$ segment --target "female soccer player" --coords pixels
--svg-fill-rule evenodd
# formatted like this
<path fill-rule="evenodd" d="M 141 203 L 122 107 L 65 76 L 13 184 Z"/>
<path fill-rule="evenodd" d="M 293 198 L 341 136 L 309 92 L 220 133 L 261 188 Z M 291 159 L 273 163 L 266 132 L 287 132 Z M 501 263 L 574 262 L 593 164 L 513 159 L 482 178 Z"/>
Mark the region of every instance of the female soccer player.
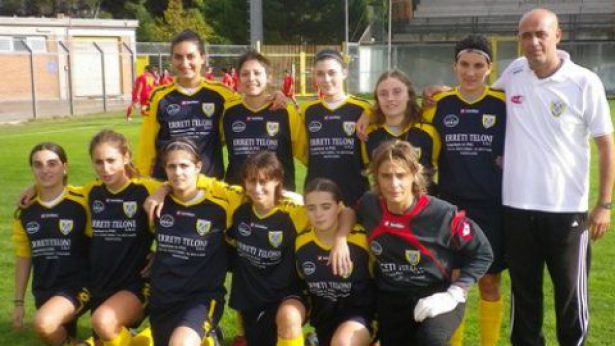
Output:
<path fill-rule="evenodd" d="M 303 345 L 302 323 L 305 318 L 305 309 L 301 299 L 301 288 L 295 265 L 294 246 L 297 233 L 307 228 L 308 222 L 303 207 L 283 196 L 282 191 L 284 172 L 282 164 L 273 152 L 263 151 L 247 158 L 243 166 L 241 176 L 242 185 L 248 200 L 239 207 L 233 215 L 233 223 L 227 234 L 236 250 L 233 262 L 233 276 L 230 300 L 230 306 L 241 313 L 246 338 L 249 345 Z"/>
<path fill-rule="evenodd" d="M 141 273 L 147 264 L 153 237 L 143 205 L 146 199 L 160 184 L 151 180 L 138 178 L 132 164 L 130 151 L 127 140 L 123 135 L 111 130 L 102 130 L 91 139 L 89 151 L 94 169 L 99 179 L 84 186 L 82 190 L 86 198 L 91 216 L 92 236 L 90 255 L 90 265 L 92 269 L 90 284 L 92 299 L 92 326 L 97 337 L 101 339 L 104 345 L 124 345 L 130 341 L 131 337 L 127 328 L 137 327 L 145 317 L 149 293 L 149 284 Z"/>
<path fill-rule="evenodd" d="M 308 137 L 308 149 L 307 158 L 308 166 L 306 183 L 315 178 L 322 177 L 333 180 L 340 187 L 346 205 L 353 206 L 356 202 L 368 188 L 368 181 L 362 174 L 364 167 L 361 155 L 361 145 L 356 133 L 356 122 L 364 112 L 368 117 L 371 112 L 371 106 L 368 102 L 345 94 L 343 84 L 347 76 L 346 65 L 340 53 L 336 51 L 327 49 L 316 53 L 314 67 L 315 79 L 319 89 L 324 94 L 322 98 L 306 104 L 302 110 Z"/>
<path fill-rule="evenodd" d="M 295 167 L 293 157 L 303 158 L 306 143 L 305 128 L 293 105 L 289 104 L 286 108 L 271 110 L 271 99 L 266 91 L 271 77 L 271 64 L 267 58 L 255 51 L 248 51 L 241 56 L 238 63 L 240 90 L 242 94 L 242 99 L 225 104 L 225 110 L 222 116 L 222 134 L 227 146 L 229 154 L 229 163 L 226 171 L 225 180 L 231 184 L 241 184 L 241 167 L 248 156 L 263 150 L 273 151 L 284 167 L 284 189 L 295 191 Z"/>
<path fill-rule="evenodd" d="M 152 93 L 149 116 L 145 118 L 141 130 L 138 164 L 139 172 L 162 180 L 166 177 L 164 171 L 157 158 L 162 149 L 170 141 L 177 138 L 189 138 L 197 144 L 204 174 L 221 179 L 224 173 L 221 144 L 219 136 L 219 119 L 223 111 L 225 102 L 237 97 L 234 91 L 221 84 L 205 80 L 201 75 L 201 69 L 205 59 L 204 43 L 198 35 L 192 31 L 186 30 L 176 36 L 171 43 L 171 62 L 176 75 L 175 83 L 158 88 Z"/>
<path fill-rule="evenodd" d="M 437 95 L 435 107 L 428 108 L 425 113 L 425 118 L 437 128 L 443 144 L 439 160 L 439 177 L 440 197 L 466 211 L 467 215 L 477 222 L 487 237 L 494 253 L 494 261 L 486 275 L 479 280 L 478 285 L 480 293 L 479 320 L 481 335 L 481 345 L 488 346 L 497 345 L 500 333 L 503 307 L 500 291 L 501 273 L 506 267 L 503 257 L 502 209 L 501 190 L 502 176 L 501 163 L 503 152 L 506 117 L 505 95 L 501 92 L 490 89 L 484 82 L 491 71 L 492 57 L 489 43 L 484 36 L 471 35 L 457 43 L 455 50 L 455 60 L 454 69 L 459 85 L 454 90 Z"/>
<path fill-rule="evenodd" d="M 376 103 L 374 107 L 375 123 L 367 130 L 368 140 L 363 143 L 363 156 L 365 161 L 369 162 L 373 152 L 382 142 L 393 139 L 407 140 L 414 148 L 428 178 L 430 194 L 434 194 L 436 190 L 432 181 L 437 165 L 437 161 L 441 143 L 436 130 L 432 125 L 424 123 L 421 114 L 421 109 L 418 105 L 416 98 L 416 93 L 409 79 L 402 71 L 394 69 L 383 73 L 378 80 L 375 89 L 374 96 Z"/>
<path fill-rule="evenodd" d="M 17 211 L 13 229 L 13 239 L 16 249 L 15 294 L 13 317 L 13 326 L 22 329 L 25 315 L 24 300 L 31 269 L 33 269 L 32 291 L 37 311 L 34 320 L 34 327 L 41 340 L 47 345 L 62 345 L 76 336 L 76 321 L 79 315 L 85 311 L 90 296 L 86 288 L 90 271 L 88 263 L 90 229 L 86 203 L 82 195 L 70 192 L 66 189 L 67 169 L 67 157 L 63 148 L 56 144 L 47 142 L 38 144 L 31 151 L 29 161 L 35 180 L 35 185 L 38 195 L 31 205 Z"/>
<path fill-rule="evenodd" d="M 348 237 L 351 259 L 354 265 L 351 274 L 346 277 L 335 276 L 326 262 L 334 242 L 338 226 L 338 215 L 343 205 L 341 192 L 335 183 L 329 179 L 317 178 L 308 183 L 305 189 L 305 204 L 311 227 L 298 235 L 296 242 L 296 258 L 299 274 L 306 284 L 309 292 L 310 310 L 310 322 L 315 327 L 320 346 L 338 345 L 367 346 L 372 338 L 370 334 L 373 317 L 374 303 L 374 288 L 368 267 L 369 258 L 366 234 L 362 227 L 356 225 Z"/>
<path fill-rule="evenodd" d="M 152 267 L 151 281 L 152 287 L 150 322 L 155 346 L 200 345 L 203 337 L 214 338 L 213 332 L 223 312 L 225 291 L 224 281 L 228 265 L 227 254 L 228 250 L 224 237 L 224 232 L 230 224 L 232 213 L 243 200 L 240 192 L 229 187 L 225 184 L 211 179 L 201 188 L 197 187 L 197 181 L 202 163 L 197 146 L 187 139 L 177 139 L 168 143 L 162 152 L 162 163 L 168 177 L 171 193 L 165 198 L 160 217 L 155 220 L 157 248 Z"/>
<path fill-rule="evenodd" d="M 375 182 L 374 193 L 368 193 L 359 201 L 358 213 L 361 223 L 367 231 L 370 250 L 375 259 L 374 269 L 377 288 L 377 317 L 381 346 L 414 344 L 421 345 L 446 345 L 462 319 L 467 289 L 485 273 L 492 261 L 492 253 L 488 242 L 480 229 L 452 205 L 439 199 L 424 194 L 425 182 L 415 151 L 408 142 L 395 140 L 383 143 L 376 151 L 370 166 L 370 172 Z M 451 278 L 452 269 L 461 268 L 457 278 Z"/>

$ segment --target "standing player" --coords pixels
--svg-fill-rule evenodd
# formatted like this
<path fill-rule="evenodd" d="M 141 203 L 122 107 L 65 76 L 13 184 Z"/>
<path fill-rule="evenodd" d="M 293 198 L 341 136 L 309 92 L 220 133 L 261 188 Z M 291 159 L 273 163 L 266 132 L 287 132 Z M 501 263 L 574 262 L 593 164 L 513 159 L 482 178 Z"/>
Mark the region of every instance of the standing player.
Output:
<path fill-rule="evenodd" d="M 151 94 L 153 90 L 158 84 L 158 78 L 156 75 L 156 68 L 150 65 L 147 65 L 144 72 L 135 80 L 135 84 L 133 88 L 132 97 L 132 103 L 131 108 L 137 104 L 140 104 L 140 114 L 144 116 L 148 115 L 149 103 Z M 131 117 L 131 114 L 127 112 L 127 117 L 130 121 Z"/>
<path fill-rule="evenodd" d="M 440 139 L 434 127 L 422 121 L 421 110 L 416 99 L 416 93 L 408 77 L 401 71 L 395 69 L 382 74 L 378 80 L 375 89 L 374 96 L 376 103 L 374 107 L 375 123 L 367 129 L 368 140 L 363 143 L 363 155 L 364 161 L 369 162 L 375 149 L 383 142 L 394 139 L 406 140 L 415 148 L 420 163 L 422 164 L 429 183 L 429 194 L 435 194 L 436 188 L 432 181 L 435 174 L 441 143 Z"/>
<path fill-rule="evenodd" d="M 341 189 L 345 204 L 352 206 L 368 188 L 368 181 L 362 174 L 364 167 L 361 155 L 361 145 L 356 133 L 356 121 L 365 113 L 368 117 L 371 112 L 371 106 L 367 101 L 348 95 L 344 91 L 343 83 L 347 76 L 346 66 L 340 53 L 329 49 L 320 51 L 316 56 L 314 68 L 316 83 L 323 94 L 323 98 L 306 104 L 302 111 L 307 130 L 308 144 L 307 160 L 308 164 L 306 183 L 315 178 L 321 177 L 333 180 Z"/>
<path fill-rule="evenodd" d="M 165 68 L 160 76 L 159 83 L 159 85 L 164 86 L 172 84 L 174 82 L 173 78 L 168 70 L 168 69 Z"/>
<path fill-rule="evenodd" d="M 375 303 L 374 288 L 368 267 L 369 258 L 366 233 L 358 224 L 348 236 L 348 240 L 353 269 L 349 276 L 343 277 L 334 275 L 327 264 L 329 253 L 335 241 L 335 235 L 338 229 L 338 214 L 343 206 L 341 192 L 335 183 L 328 179 L 316 178 L 308 183 L 305 189 L 306 210 L 311 226 L 300 233 L 296 241 L 296 258 L 299 274 L 306 284 L 309 292 L 310 310 L 310 323 L 315 327 L 320 346 L 334 345 L 365 346 L 369 344 Z"/>
<path fill-rule="evenodd" d="M 479 227 L 451 204 L 424 194 L 425 181 L 414 150 L 409 143 L 396 140 L 383 143 L 375 152 L 369 168 L 375 183 L 375 193 L 366 193 L 358 204 L 358 216 L 368 235 L 369 248 L 375 259 L 374 274 L 378 290 L 377 299 L 377 317 L 381 346 L 414 344 L 421 345 L 446 345 L 461 321 L 468 289 L 488 270 L 492 260 L 492 253 L 488 242 Z M 460 274 L 455 279 L 452 275 L 453 270 L 460 267 Z"/>
<path fill-rule="evenodd" d="M 285 96 L 291 99 L 295 100 L 295 95 L 294 84 L 295 82 L 293 77 L 289 71 L 285 70 L 284 72 L 284 76 L 282 84 L 282 91 Z"/>
<path fill-rule="evenodd" d="M 502 178 L 502 160 L 506 119 L 505 97 L 503 93 L 491 89 L 485 85 L 485 80 L 491 71 L 492 57 L 489 43 L 484 36 L 470 35 L 457 43 L 455 50 L 455 60 L 454 69 L 459 85 L 453 90 L 435 96 L 436 105 L 425 110 L 424 118 L 436 127 L 443 144 L 439 160 L 439 181 L 440 197 L 461 209 L 481 227 L 488 239 L 494 254 L 494 260 L 486 275 L 480 279 L 478 285 L 480 293 L 479 318 L 482 346 L 492 346 L 498 343 L 503 311 L 503 303 L 500 292 L 501 273 L 505 268 L 502 223 L 502 202 L 501 198 Z"/>
<path fill-rule="evenodd" d="M 145 118 L 141 130 L 138 164 L 138 169 L 142 174 L 149 175 L 162 180 L 167 176 L 157 160 L 158 153 L 169 141 L 176 138 L 189 138 L 197 144 L 203 165 L 203 174 L 221 179 L 224 173 L 221 144 L 219 136 L 219 119 L 223 111 L 224 103 L 237 96 L 233 91 L 217 83 L 212 83 L 203 79 L 200 70 L 205 60 L 204 45 L 200 37 L 190 30 L 186 30 L 176 36 L 171 43 L 172 64 L 177 74 L 175 83 L 155 90 L 151 99 L 151 116 Z"/>
<path fill-rule="evenodd" d="M 294 246 L 297 233 L 306 227 L 308 222 L 302 206 L 282 196 L 284 172 L 282 164 L 271 151 L 263 151 L 247 158 L 242 169 L 241 180 L 248 201 L 240 206 L 233 215 L 233 222 L 227 234 L 236 249 L 236 257 L 233 263 L 233 276 L 230 300 L 230 306 L 239 311 L 242 319 L 248 344 L 268 346 L 280 345 L 295 346 L 303 346 L 302 323 L 305 318 L 305 309 L 301 299 L 301 289 L 295 266 Z"/>
<path fill-rule="evenodd" d="M 204 75 L 204 78 L 210 81 L 215 81 L 215 77 L 214 70 L 212 66 L 207 66 L 206 69 L 206 71 Z"/>
<path fill-rule="evenodd" d="M 17 211 L 13 229 L 13 240 L 16 248 L 15 293 L 13 317 L 14 328 L 23 328 L 25 314 L 24 301 L 31 269 L 33 269 L 32 290 L 37 311 L 34 320 L 34 328 L 44 344 L 58 346 L 76 337 L 76 322 L 79 315 L 85 311 L 89 298 L 89 294 L 86 288 L 90 271 L 88 263 L 89 241 L 91 231 L 87 214 L 87 207 L 83 196 L 69 191 L 65 187 L 67 176 L 67 157 L 62 147 L 53 143 L 42 143 L 35 146 L 30 153 L 29 162 L 35 179 L 38 196 L 30 205 Z"/>
<path fill-rule="evenodd" d="M 230 74 L 228 69 L 224 68 L 221 69 L 223 75 L 222 78 L 221 82 L 230 89 L 233 89 L 234 86 L 233 79 L 232 75 Z"/>
<path fill-rule="evenodd" d="M 271 110 L 271 100 L 267 94 L 267 88 L 271 73 L 271 65 L 268 59 L 255 51 L 249 51 L 240 57 L 238 66 L 242 99 L 225 104 L 221 122 L 221 132 L 228 149 L 228 157 L 229 163 L 226 171 L 225 180 L 230 184 L 241 184 L 241 167 L 248 156 L 263 150 L 273 151 L 284 167 L 284 189 L 295 191 L 295 171 L 294 156 L 302 159 L 306 141 L 305 128 L 293 105 L 288 105 L 285 109 Z"/>
<path fill-rule="evenodd" d="M 213 342 L 214 335 L 213 331 L 222 315 L 225 295 L 224 281 L 228 267 L 227 248 L 223 233 L 230 226 L 231 216 L 243 199 L 239 192 L 213 179 L 208 180 L 203 189 L 196 186 L 202 163 L 197 147 L 187 139 L 177 139 L 168 143 L 162 152 L 161 160 L 168 176 L 171 193 L 166 197 L 159 218 L 155 220 L 157 248 L 152 267 L 152 288 L 150 321 L 155 346 L 177 345 L 200 346 L 204 336 L 208 338 L 207 342 Z"/>

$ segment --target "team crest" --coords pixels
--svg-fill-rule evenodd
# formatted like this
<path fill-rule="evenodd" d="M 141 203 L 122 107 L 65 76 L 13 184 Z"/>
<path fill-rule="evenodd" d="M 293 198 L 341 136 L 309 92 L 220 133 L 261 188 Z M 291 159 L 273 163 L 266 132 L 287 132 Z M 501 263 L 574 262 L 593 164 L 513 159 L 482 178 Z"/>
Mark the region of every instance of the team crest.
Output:
<path fill-rule="evenodd" d="M 211 221 L 203 219 L 197 219 L 196 228 L 197 233 L 202 237 L 209 233 L 211 229 Z"/>
<path fill-rule="evenodd" d="M 356 127 L 356 123 L 354 122 L 348 121 L 344 121 L 343 124 L 343 129 L 347 136 L 351 136 L 355 133 Z"/>
<path fill-rule="evenodd" d="M 279 122 L 273 122 L 267 121 L 266 124 L 266 129 L 269 136 L 272 137 L 276 135 L 279 131 Z"/>
<path fill-rule="evenodd" d="M 567 107 L 565 103 L 559 100 L 555 101 L 550 102 L 550 110 L 551 114 L 555 117 L 558 117 L 566 111 Z"/>
<path fill-rule="evenodd" d="M 269 231 L 268 234 L 268 238 L 269 242 L 274 248 L 278 248 L 282 243 L 283 239 L 283 232 L 281 231 Z"/>
<path fill-rule="evenodd" d="M 214 114 L 215 110 L 215 104 L 213 103 L 204 103 L 206 102 L 202 103 L 202 110 L 204 114 L 208 117 L 210 117 Z"/>
<path fill-rule="evenodd" d="M 64 219 L 60 219 L 59 222 L 59 229 L 62 234 L 67 235 L 73 230 L 73 226 L 74 226 L 73 220 Z"/>
<path fill-rule="evenodd" d="M 137 202 L 135 201 L 132 201 L 128 202 L 123 202 L 123 210 L 125 214 L 128 218 L 131 218 L 136 214 L 137 210 Z"/>
<path fill-rule="evenodd" d="M 496 123 L 496 116 L 492 114 L 483 114 L 482 119 L 482 124 L 485 129 L 487 129 L 493 127 Z"/>
<path fill-rule="evenodd" d="M 410 265 L 418 265 L 421 259 L 421 255 L 419 251 L 417 250 L 405 250 L 405 257 L 408 263 L 412 264 Z"/>

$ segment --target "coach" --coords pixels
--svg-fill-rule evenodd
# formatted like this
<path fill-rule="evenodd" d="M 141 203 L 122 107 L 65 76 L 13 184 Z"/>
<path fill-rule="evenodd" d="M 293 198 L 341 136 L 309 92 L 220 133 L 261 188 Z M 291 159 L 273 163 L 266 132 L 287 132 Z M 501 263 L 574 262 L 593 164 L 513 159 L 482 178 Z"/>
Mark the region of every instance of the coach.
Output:
<path fill-rule="evenodd" d="M 519 23 L 519 38 L 524 56 L 513 62 L 504 72 L 494 86 L 506 91 L 507 118 L 503 178 L 504 228 L 512 287 L 511 341 L 513 345 L 545 345 L 541 329 L 543 318 L 543 272 L 545 263 L 553 281 L 557 322 L 557 337 L 560 345 L 584 345 L 588 328 L 587 285 L 590 251 L 588 240 L 601 238 L 609 227 L 615 166 L 613 127 L 603 85 L 595 74 L 571 61 L 568 53 L 555 49 L 562 36 L 555 13 L 544 9 L 536 9 L 524 14 Z M 598 201 L 588 216 L 589 170 L 590 155 L 589 136 L 594 138 L 599 152 L 600 176 Z"/>

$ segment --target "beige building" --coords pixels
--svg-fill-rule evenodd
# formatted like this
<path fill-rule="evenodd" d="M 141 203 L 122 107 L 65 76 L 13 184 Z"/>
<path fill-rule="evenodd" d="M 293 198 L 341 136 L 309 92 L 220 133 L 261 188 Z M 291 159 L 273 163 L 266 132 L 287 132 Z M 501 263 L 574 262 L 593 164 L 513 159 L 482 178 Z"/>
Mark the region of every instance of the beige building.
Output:
<path fill-rule="evenodd" d="M 78 19 L 61 17 L 57 18 L 34 18 L 0 17 L 0 99 L 0 103 L 17 103 L 32 100 L 32 76 L 30 72 L 34 71 L 34 80 L 37 102 L 64 102 L 70 98 L 69 86 L 72 86 L 74 101 L 101 99 L 103 94 L 102 66 L 104 61 L 105 88 L 108 99 L 126 100 L 130 98 L 136 49 L 136 31 L 138 20 Z M 33 57 L 33 68 L 31 68 L 30 49 Z"/>

